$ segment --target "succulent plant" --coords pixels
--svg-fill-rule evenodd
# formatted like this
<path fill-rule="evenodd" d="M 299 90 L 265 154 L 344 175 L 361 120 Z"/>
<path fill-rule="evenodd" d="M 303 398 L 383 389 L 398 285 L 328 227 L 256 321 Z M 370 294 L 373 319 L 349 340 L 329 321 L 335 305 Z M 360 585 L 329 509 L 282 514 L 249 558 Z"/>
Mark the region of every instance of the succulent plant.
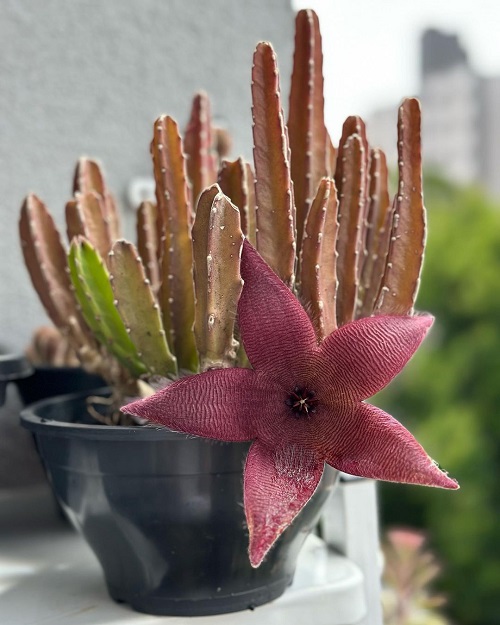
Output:
<path fill-rule="evenodd" d="M 411 98 L 400 107 L 398 126 L 399 188 L 392 204 L 389 199 L 387 168 L 384 152 L 369 147 L 363 121 L 358 117 L 347 118 L 338 149 L 334 148 L 324 122 L 321 36 L 316 15 L 310 9 L 297 13 L 294 61 L 287 124 L 283 113 L 276 56 L 270 43 L 261 42 L 255 50 L 252 73 L 253 167 L 242 159 L 223 160 L 229 141 L 226 134 L 212 126 L 208 96 L 201 92 L 194 97 L 189 123 L 182 137 L 175 119 L 162 115 L 154 124 L 151 150 L 156 188 L 156 202 L 143 202 L 137 211 L 137 246 L 120 238 L 119 214 L 97 161 L 81 158 L 74 177 L 74 196 L 66 206 L 67 232 L 70 244 L 68 253 L 47 207 L 34 195 L 28 195 L 21 209 L 20 234 L 25 260 L 33 283 L 50 318 L 74 348 L 84 368 L 105 378 L 114 390 L 112 405 L 117 408 L 126 396 L 147 395 L 155 378 L 174 378 L 185 373 L 248 364 L 235 327 L 237 305 L 242 286 L 240 261 L 243 238 L 247 237 L 281 279 L 298 296 L 310 316 L 319 342 L 333 330 L 351 320 L 376 314 L 411 314 L 418 286 L 425 235 L 425 220 L 421 180 L 419 103 Z M 112 423 L 124 418 L 114 409 Z"/>
<path fill-rule="evenodd" d="M 441 572 L 441 567 L 437 562 L 435 555 L 426 547 L 427 537 L 420 532 L 409 529 L 393 529 L 387 532 L 384 548 L 385 567 L 383 576 L 384 586 L 383 594 L 384 618 L 385 625 L 448 625 L 449 620 L 440 613 L 440 609 L 446 604 L 446 599 L 443 595 L 435 593 L 431 590 L 431 586 Z"/>

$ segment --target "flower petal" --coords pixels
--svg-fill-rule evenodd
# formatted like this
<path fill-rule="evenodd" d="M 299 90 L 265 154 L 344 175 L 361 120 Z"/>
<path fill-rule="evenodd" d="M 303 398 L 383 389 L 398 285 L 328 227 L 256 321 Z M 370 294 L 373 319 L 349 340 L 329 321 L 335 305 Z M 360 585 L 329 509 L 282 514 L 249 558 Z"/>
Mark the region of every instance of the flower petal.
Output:
<path fill-rule="evenodd" d="M 377 407 L 360 402 L 350 413 L 335 415 L 339 425 L 335 438 L 330 438 L 330 449 L 325 458 L 326 462 L 337 469 L 353 475 L 382 480 L 455 489 L 459 488 L 458 483 L 440 469 L 411 434 L 394 418 Z"/>
<path fill-rule="evenodd" d="M 254 438 L 253 415 L 273 419 L 269 412 L 272 407 L 282 402 L 282 390 L 275 386 L 262 384 L 260 377 L 251 369 L 229 368 L 212 370 L 199 374 L 185 377 L 171 384 L 148 398 L 133 402 L 123 407 L 122 411 L 166 426 L 174 431 L 232 442 L 247 441 Z"/>
<path fill-rule="evenodd" d="M 325 463 L 317 460 L 313 453 L 299 446 L 286 446 L 281 448 L 271 449 L 257 440 L 251 447 L 246 462 L 244 476 L 244 502 L 247 521 L 250 536 L 249 555 L 252 566 L 258 567 L 276 540 L 290 524 L 314 493 L 323 473 Z"/>
<path fill-rule="evenodd" d="M 347 400 L 358 401 L 370 397 L 383 388 L 400 372 L 416 351 L 433 322 L 433 317 L 429 315 L 415 316 L 379 316 L 363 318 L 343 326 L 331 333 L 320 346 L 320 355 L 317 362 L 317 375 L 323 386 L 329 393 L 335 395 L 339 401 Z"/>
<path fill-rule="evenodd" d="M 307 314 L 291 291 L 272 270 L 249 243 L 245 240 L 242 253 L 241 270 L 244 286 L 238 305 L 238 320 L 243 343 L 249 359 L 255 369 L 261 370 L 286 386 L 293 386 L 302 379 L 311 366 L 313 353 L 317 350 L 317 342 L 314 330 Z"/>

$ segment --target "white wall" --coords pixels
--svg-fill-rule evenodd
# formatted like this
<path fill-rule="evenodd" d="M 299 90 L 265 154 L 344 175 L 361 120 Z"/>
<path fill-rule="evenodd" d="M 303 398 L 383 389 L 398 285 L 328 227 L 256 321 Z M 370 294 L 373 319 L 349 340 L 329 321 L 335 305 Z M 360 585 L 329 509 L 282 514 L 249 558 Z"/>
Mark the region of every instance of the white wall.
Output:
<path fill-rule="evenodd" d="M 272 40 L 278 53 L 284 94 L 288 94 L 293 44 L 293 14 L 289 0 L 247 0 L 240 2 L 229 0 L 44 0 L 3 0 L 0 5 L 0 231 L 0 344 L 12 350 L 22 350 L 34 327 L 47 319 L 32 290 L 18 244 L 17 224 L 19 207 L 26 193 L 33 190 L 45 200 L 61 224 L 64 202 L 68 199 L 75 160 L 83 153 L 103 160 L 111 187 L 122 202 L 131 178 L 150 174 L 149 145 L 153 120 L 161 113 L 173 114 L 184 127 L 192 94 L 201 87 L 211 93 L 216 121 L 229 129 L 234 137 L 234 153 L 251 155 L 250 76 L 254 45 L 261 40 Z"/>

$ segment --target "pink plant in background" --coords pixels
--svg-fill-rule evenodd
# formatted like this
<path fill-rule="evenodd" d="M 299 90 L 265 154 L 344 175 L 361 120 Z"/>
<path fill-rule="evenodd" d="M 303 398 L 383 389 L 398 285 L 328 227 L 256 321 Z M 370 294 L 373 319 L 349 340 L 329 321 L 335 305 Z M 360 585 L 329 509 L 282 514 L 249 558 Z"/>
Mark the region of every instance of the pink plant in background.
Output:
<path fill-rule="evenodd" d="M 435 556 L 427 547 L 427 536 L 421 532 L 413 529 L 401 529 L 390 529 L 386 535 L 383 547 L 385 563 L 383 577 L 384 587 L 383 591 L 384 621 L 385 625 L 449 625 L 449 621 L 439 611 L 446 603 L 446 597 L 433 591 L 432 587 L 441 572 L 441 567 Z"/>
<path fill-rule="evenodd" d="M 238 317 L 242 340 L 253 369 L 237 368 L 215 369 L 179 380 L 152 396 L 124 406 L 124 412 L 162 424 L 176 431 L 227 441 L 253 441 L 247 458 L 244 475 L 244 502 L 250 537 L 249 555 L 252 566 L 259 566 L 269 549 L 312 496 L 322 476 L 325 462 L 340 471 L 371 478 L 455 489 L 459 485 L 437 466 L 409 432 L 390 415 L 363 401 L 385 387 L 402 369 L 417 349 L 433 322 L 430 315 L 398 316 L 382 315 L 358 319 L 333 331 L 319 345 L 312 322 L 295 296 L 246 241 L 243 247 L 241 270 L 244 286 L 238 307 Z"/>

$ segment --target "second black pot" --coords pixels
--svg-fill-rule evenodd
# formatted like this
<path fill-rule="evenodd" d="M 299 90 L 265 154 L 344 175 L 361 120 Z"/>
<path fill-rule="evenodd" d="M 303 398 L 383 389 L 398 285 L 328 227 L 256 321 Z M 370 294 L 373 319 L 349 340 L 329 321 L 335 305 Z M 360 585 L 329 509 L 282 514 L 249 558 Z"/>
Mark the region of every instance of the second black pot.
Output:
<path fill-rule="evenodd" d="M 67 396 L 43 401 L 22 411 L 22 422 L 35 434 L 38 448 L 57 497 L 70 518 L 86 539 L 101 563 L 110 595 L 116 600 L 129 603 L 135 610 L 160 615 L 202 615 L 223 613 L 256 607 L 280 596 L 292 580 L 299 551 L 307 535 L 317 522 L 324 502 L 332 489 L 336 472 L 327 467 L 322 480 L 312 499 L 278 541 L 258 570 L 250 566 L 247 553 L 248 539 L 242 502 L 242 471 L 249 444 L 224 444 L 186 436 L 151 427 L 115 427 L 92 424 L 86 416 L 85 396 Z"/>
<path fill-rule="evenodd" d="M 25 357 L 17 354 L 0 354 L 0 406 L 4 405 L 6 394 L 6 387 L 9 382 L 13 381 L 20 382 L 22 381 L 33 373 L 33 368 Z"/>
<path fill-rule="evenodd" d="M 31 404 L 46 398 L 55 396 L 87 391 L 105 386 L 104 380 L 97 375 L 88 373 L 82 367 L 52 366 L 35 366 L 31 376 L 22 378 L 16 380 L 17 387 L 22 400 L 25 405 Z"/>

